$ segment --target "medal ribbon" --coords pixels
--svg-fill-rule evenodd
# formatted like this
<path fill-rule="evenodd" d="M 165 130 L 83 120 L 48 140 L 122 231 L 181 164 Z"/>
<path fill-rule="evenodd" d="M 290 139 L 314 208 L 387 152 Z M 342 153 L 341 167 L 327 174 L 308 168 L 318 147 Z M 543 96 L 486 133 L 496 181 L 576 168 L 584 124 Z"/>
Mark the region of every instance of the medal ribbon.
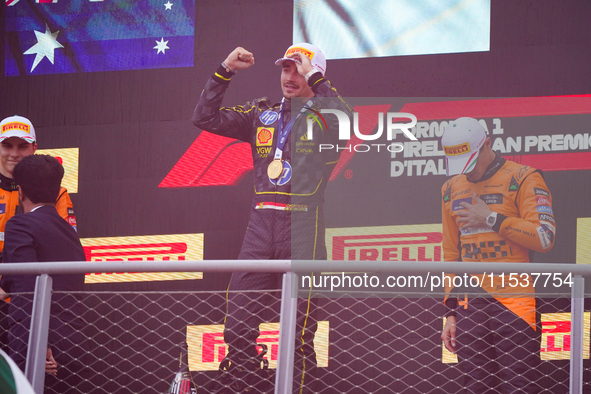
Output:
<path fill-rule="evenodd" d="M 295 119 L 291 119 L 284 129 L 283 124 L 283 105 L 285 98 L 283 98 L 281 104 L 280 108 L 279 121 L 279 126 L 278 139 L 274 156 L 274 160 L 282 160 L 283 149 L 286 143 L 292 127 L 295 122 L 308 108 L 312 106 L 313 102 L 310 100 L 304 105 L 298 114 Z"/>

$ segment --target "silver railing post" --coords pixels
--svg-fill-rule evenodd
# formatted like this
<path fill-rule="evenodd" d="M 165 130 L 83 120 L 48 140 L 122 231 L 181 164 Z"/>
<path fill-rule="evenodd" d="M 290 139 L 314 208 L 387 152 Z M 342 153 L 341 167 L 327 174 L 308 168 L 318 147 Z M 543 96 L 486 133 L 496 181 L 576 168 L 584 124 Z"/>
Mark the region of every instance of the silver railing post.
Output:
<path fill-rule="evenodd" d="M 45 368 L 45 364 L 48 340 L 52 284 L 52 278 L 46 274 L 37 276 L 32 310 L 25 375 L 33 387 L 35 393 L 42 394 L 44 390 Z"/>
<path fill-rule="evenodd" d="M 294 273 L 288 272 L 283 275 L 280 321 L 278 360 L 275 383 L 275 394 L 286 394 L 292 392 L 295 343 L 297 300 L 293 292 L 293 283 Z"/>
<path fill-rule="evenodd" d="M 573 284 L 571 290 L 571 339 L 570 362 L 570 394 L 578 394 L 583 392 L 583 349 L 584 305 L 584 278 L 579 275 L 573 275 Z"/>

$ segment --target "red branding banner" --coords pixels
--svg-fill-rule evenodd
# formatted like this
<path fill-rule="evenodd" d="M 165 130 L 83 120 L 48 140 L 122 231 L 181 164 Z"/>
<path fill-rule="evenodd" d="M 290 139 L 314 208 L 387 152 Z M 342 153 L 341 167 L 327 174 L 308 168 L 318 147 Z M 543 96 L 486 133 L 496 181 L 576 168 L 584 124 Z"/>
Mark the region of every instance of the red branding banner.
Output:
<path fill-rule="evenodd" d="M 138 236 L 123 237 L 91 238 L 81 239 L 87 261 L 164 261 L 203 260 L 203 234 L 174 234 L 172 235 Z M 170 272 L 168 273 L 90 273 L 86 275 L 85 283 L 137 282 L 142 281 L 181 280 L 188 279 L 202 279 L 204 275 L 200 272 Z"/>
<path fill-rule="evenodd" d="M 441 245 L 442 237 L 440 224 L 422 225 L 381 226 L 369 227 L 335 228 L 326 230 L 326 242 L 330 260 L 361 261 L 442 261 Z"/>
<path fill-rule="evenodd" d="M 187 327 L 188 361 L 190 371 L 216 371 L 219 367 L 219 363 L 226 357 L 227 347 L 223 337 L 224 325 L 196 325 Z M 263 323 L 259 326 L 260 334 L 256 343 L 266 345 L 267 349 L 267 353 L 263 356 L 269 363 L 269 368 L 277 368 L 279 337 L 279 323 Z M 319 321 L 317 327 L 314 339 L 314 347 L 316 354 L 318 367 L 328 367 L 329 325 L 329 321 Z M 258 348 L 260 353 L 262 348 Z"/>

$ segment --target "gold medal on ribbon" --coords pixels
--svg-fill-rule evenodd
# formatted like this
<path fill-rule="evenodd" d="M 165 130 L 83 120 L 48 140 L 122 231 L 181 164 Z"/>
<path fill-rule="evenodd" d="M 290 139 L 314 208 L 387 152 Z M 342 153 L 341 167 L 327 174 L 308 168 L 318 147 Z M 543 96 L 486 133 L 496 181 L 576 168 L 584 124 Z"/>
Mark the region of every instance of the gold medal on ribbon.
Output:
<path fill-rule="evenodd" d="M 281 160 L 275 159 L 268 165 L 267 172 L 269 178 L 271 179 L 275 179 L 279 178 L 279 177 L 283 171 L 283 164 Z"/>

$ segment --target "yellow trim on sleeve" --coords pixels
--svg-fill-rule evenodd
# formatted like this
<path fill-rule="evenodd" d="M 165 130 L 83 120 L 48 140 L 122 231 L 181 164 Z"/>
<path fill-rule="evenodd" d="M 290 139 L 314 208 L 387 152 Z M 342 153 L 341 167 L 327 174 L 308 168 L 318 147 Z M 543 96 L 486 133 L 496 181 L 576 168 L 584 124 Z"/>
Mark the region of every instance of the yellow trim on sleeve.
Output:
<path fill-rule="evenodd" d="M 231 79 L 232 78 L 227 78 L 221 75 L 216 72 L 215 71 L 215 76 L 216 76 L 221 79 L 225 81 L 230 81 Z"/>

